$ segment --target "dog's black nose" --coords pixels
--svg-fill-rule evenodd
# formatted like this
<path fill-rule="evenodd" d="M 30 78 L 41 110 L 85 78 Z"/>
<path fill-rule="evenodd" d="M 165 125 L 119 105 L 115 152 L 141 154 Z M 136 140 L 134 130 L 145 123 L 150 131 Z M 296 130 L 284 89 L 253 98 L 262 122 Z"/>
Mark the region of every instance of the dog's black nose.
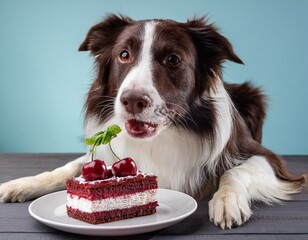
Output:
<path fill-rule="evenodd" d="M 124 90 L 120 97 L 120 100 L 126 111 L 133 114 L 141 113 L 146 107 L 150 106 L 150 105 L 152 101 L 148 94 L 145 93 L 145 91 L 139 90 Z"/>

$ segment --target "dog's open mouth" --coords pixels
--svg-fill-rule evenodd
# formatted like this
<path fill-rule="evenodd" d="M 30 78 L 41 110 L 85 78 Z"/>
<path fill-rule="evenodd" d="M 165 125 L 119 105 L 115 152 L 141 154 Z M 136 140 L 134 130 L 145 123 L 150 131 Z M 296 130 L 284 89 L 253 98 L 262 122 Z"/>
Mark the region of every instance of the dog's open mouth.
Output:
<path fill-rule="evenodd" d="M 153 136 L 155 133 L 158 125 L 156 124 L 141 121 L 134 119 L 130 119 L 132 120 L 127 120 L 125 123 L 125 127 L 127 131 L 129 134 L 130 135 L 137 138 L 143 138 Z"/>

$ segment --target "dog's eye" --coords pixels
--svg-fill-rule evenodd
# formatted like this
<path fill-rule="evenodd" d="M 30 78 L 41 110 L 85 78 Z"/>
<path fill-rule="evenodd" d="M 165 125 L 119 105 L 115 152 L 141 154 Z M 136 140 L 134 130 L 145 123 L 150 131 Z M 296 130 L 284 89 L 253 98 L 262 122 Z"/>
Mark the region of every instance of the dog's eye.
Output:
<path fill-rule="evenodd" d="M 168 56 L 166 60 L 166 62 L 168 65 L 175 66 L 181 63 L 181 61 L 180 57 L 175 54 L 172 54 L 168 55 Z"/>
<path fill-rule="evenodd" d="M 130 62 L 130 57 L 131 59 L 129 52 L 127 50 L 123 50 L 123 52 L 122 50 L 119 56 L 120 61 L 123 62 Z"/>

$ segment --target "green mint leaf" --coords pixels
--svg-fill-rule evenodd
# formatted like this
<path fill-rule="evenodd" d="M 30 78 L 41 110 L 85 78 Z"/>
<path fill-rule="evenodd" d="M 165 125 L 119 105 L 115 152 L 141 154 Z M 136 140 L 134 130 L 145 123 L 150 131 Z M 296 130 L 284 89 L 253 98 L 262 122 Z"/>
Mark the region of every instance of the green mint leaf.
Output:
<path fill-rule="evenodd" d="M 95 141 L 93 138 L 86 138 L 85 141 L 86 145 L 93 145 Z"/>
<path fill-rule="evenodd" d="M 116 137 L 122 130 L 121 129 L 118 125 L 112 125 L 108 127 L 106 131 L 101 131 L 88 138 L 84 139 L 86 144 L 91 146 L 92 144 L 92 148 L 90 151 L 92 160 L 94 159 L 95 149 L 97 146 L 102 145 L 109 144 L 109 146 L 113 154 L 119 159 L 120 159 L 114 152 L 112 148 L 110 143 L 112 139 Z"/>
<path fill-rule="evenodd" d="M 118 134 L 122 131 L 120 127 L 117 125 L 112 125 L 108 127 L 107 130 L 109 132 L 113 135 L 111 136 L 116 136 Z"/>
<path fill-rule="evenodd" d="M 111 141 L 112 137 L 112 133 L 108 131 L 108 128 L 107 131 L 106 130 L 102 136 L 100 143 L 101 144 L 107 144 Z"/>
<path fill-rule="evenodd" d="M 101 136 L 102 140 L 101 138 L 98 142 L 99 143 L 98 145 L 102 144 L 104 145 L 109 143 L 113 138 L 117 136 L 117 134 L 121 132 L 121 128 L 117 125 L 112 125 L 107 128 L 107 129 Z"/>
<path fill-rule="evenodd" d="M 105 131 L 101 131 L 95 134 L 91 137 L 90 138 L 86 138 L 85 141 L 86 145 L 93 145 L 96 141 L 104 132 Z"/>

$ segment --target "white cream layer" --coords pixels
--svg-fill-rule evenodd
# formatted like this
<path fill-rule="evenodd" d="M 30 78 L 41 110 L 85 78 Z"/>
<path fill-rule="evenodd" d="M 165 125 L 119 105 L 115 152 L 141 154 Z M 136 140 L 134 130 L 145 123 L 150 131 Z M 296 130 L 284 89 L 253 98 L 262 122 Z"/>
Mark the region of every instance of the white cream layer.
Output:
<path fill-rule="evenodd" d="M 67 196 L 67 206 L 72 208 L 77 209 L 83 212 L 91 213 L 95 212 L 108 211 L 118 209 L 132 208 L 130 207 L 145 205 L 152 202 L 156 202 L 156 188 L 151 190 L 147 190 L 145 191 L 113 198 L 109 198 L 100 200 L 96 200 L 92 201 L 75 195 L 69 194 Z"/>

